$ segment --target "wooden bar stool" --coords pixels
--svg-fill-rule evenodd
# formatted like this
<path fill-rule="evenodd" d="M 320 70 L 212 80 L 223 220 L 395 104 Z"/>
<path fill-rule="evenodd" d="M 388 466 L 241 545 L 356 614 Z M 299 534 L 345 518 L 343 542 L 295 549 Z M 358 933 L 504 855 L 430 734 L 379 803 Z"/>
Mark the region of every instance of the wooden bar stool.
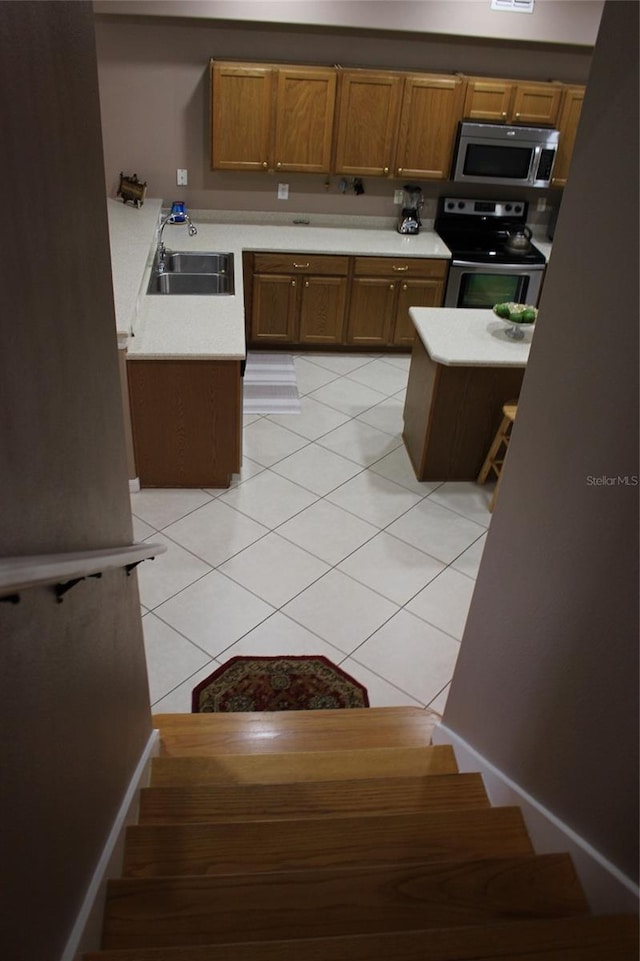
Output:
<path fill-rule="evenodd" d="M 482 484 L 486 482 L 491 471 L 495 474 L 497 481 L 489 506 L 491 513 L 494 508 L 500 484 L 503 467 L 509 443 L 512 428 L 517 412 L 517 401 L 510 401 L 503 405 L 503 418 L 477 478 L 477 483 Z"/>

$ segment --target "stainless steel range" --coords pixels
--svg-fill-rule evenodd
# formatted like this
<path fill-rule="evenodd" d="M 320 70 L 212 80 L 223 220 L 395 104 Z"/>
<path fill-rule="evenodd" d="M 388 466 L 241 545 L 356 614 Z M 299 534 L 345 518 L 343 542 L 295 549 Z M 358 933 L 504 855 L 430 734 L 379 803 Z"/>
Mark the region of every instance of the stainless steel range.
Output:
<path fill-rule="evenodd" d="M 494 201 L 445 197 L 440 199 L 434 228 L 452 253 L 452 258 L 444 300 L 444 307 L 479 308 L 493 307 L 497 303 L 510 301 L 537 305 L 546 263 L 545 257 L 530 241 L 531 234 L 526 225 L 528 205 L 525 201 Z"/>

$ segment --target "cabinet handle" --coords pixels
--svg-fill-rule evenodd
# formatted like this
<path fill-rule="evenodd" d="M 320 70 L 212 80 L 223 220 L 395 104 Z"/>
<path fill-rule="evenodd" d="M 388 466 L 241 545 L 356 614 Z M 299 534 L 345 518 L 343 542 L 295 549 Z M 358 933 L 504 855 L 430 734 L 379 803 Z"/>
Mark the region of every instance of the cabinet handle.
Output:
<path fill-rule="evenodd" d="M 310 266 L 310 262 L 304 263 L 298 263 L 294 262 L 293 264 L 294 268 L 304 269 L 309 267 Z"/>
<path fill-rule="evenodd" d="M 402 266 L 398 266 L 392 265 L 392 270 L 398 272 L 405 272 L 409 270 L 409 266 L 408 265 Z"/>
<path fill-rule="evenodd" d="M 277 162 L 276 164 L 276 168 L 279 169 L 280 169 L 282 165 L 281 162 Z"/>
<path fill-rule="evenodd" d="M 394 290 L 395 288 L 395 284 L 392 283 L 388 285 L 390 290 Z"/>
<path fill-rule="evenodd" d="M 265 161 L 262 163 L 262 167 L 265 169 L 269 168 L 268 167 L 268 163 L 269 162 Z"/>
<path fill-rule="evenodd" d="M 518 112 L 516 112 L 515 115 L 516 118 L 519 118 L 520 117 L 520 113 Z"/>
<path fill-rule="evenodd" d="M 403 170 L 402 166 L 397 169 L 397 173 L 400 174 L 402 174 Z"/>
<path fill-rule="evenodd" d="M 402 286 L 402 290 L 405 291 L 408 289 L 408 286 L 405 282 Z"/>
<path fill-rule="evenodd" d="M 307 289 L 310 285 L 310 284 L 308 280 L 306 281 L 305 282 L 305 286 Z"/>
<path fill-rule="evenodd" d="M 291 286 L 294 287 L 296 287 L 296 281 L 294 280 L 291 281 Z"/>
<path fill-rule="evenodd" d="M 506 118 L 507 114 L 507 112 L 505 111 L 502 112 L 502 117 Z"/>
<path fill-rule="evenodd" d="M 389 172 L 389 167 L 384 167 L 383 170 L 383 174 L 387 175 Z"/>

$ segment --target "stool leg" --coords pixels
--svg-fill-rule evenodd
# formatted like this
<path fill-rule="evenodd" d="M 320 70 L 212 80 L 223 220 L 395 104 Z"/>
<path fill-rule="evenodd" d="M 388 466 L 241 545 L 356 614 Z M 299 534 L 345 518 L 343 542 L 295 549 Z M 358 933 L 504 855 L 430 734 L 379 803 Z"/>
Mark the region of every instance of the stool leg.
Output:
<path fill-rule="evenodd" d="M 477 484 L 483 484 L 486 480 L 490 471 L 494 466 L 494 462 L 499 449 L 504 440 L 511 421 L 509 417 L 504 416 L 496 434 L 477 478 Z"/>

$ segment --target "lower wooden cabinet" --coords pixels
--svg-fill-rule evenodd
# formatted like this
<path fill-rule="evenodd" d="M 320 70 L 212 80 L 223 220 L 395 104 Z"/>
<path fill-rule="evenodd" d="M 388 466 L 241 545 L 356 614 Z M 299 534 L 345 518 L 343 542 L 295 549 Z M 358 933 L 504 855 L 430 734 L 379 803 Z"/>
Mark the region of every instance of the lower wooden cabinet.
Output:
<path fill-rule="evenodd" d="M 137 473 L 142 487 L 228 487 L 233 473 L 240 471 L 242 444 L 242 412 L 241 361 L 187 360 L 130 360 L 127 365 L 134 451 Z"/>
<path fill-rule="evenodd" d="M 411 346 L 414 339 L 414 328 L 409 316 L 410 307 L 436 307 L 442 305 L 448 261 L 427 259 L 409 259 L 403 260 L 385 257 L 356 257 L 354 267 L 354 275 L 347 331 L 347 343 L 354 346 Z"/>
<path fill-rule="evenodd" d="M 446 260 L 432 259 L 291 254 L 270 254 L 256 253 L 244 258 L 245 274 L 252 273 L 252 280 L 244 279 L 248 304 L 247 340 L 251 347 L 274 345 L 309 347 L 410 347 L 414 339 L 414 330 L 409 315 L 409 307 L 441 306 L 448 264 Z"/>
<path fill-rule="evenodd" d="M 349 258 L 329 255 L 283 254 L 254 254 L 251 317 L 248 342 L 257 345 L 262 344 L 340 345 L 343 340 Z"/>

